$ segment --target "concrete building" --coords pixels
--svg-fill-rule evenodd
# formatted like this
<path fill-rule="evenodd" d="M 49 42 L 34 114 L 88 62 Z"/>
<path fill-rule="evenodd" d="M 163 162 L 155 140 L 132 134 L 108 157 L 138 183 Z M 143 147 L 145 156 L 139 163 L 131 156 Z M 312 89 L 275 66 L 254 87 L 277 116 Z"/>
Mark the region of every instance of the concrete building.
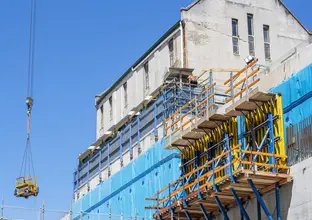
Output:
<path fill-rule="evenodd" d="M 249 55 L 257 57 L 262 66 L 269 67 L 270 75 L 270 80 L 263 78 L 259 86 L 266 91 L 278 84 L 295 72 L 312 62 L 308 57 L 305 59 L 298 55 L 300 49 L 302 54 L 311 55 L 311 50 L 305 47 L 310 46 L 311 34 L 284 4 L 279 0 L 199 0 L 185 8 L 181 9 L 181 19 L 133 64 L 112 86 L 96 97 L 97 120 L 96 133 L 97 140 L 84 152 L 79 157 L 79 166 L 74 175 L 74 195 L 78 209 L 85 211 L 93 211 L 94 204 L 88 200 L 89 207 L 80 208 L 79 201 L 84 195 L 88 195 L 100 185 L 111 180 L 114 175 L 125 175 L 126 168 L 138 169 L 133 161 L 147 155 L 151 147 L 156 145 L 163 138 L 165 133 L 162 124 L 164 119 L 163 112 L 163 100 L 161 100 L 162 86 L 166 80 L 171 67 L 177 71 L 185 71 L 196 76 L 202 76 L 202 69 L 209 68 L 225 68 L 240 69 L 246 65 L 244 59 Z M 229 73 L 217 73 L 212 76 L 219 89 L 223 89 L 221 84 L 229 77 Z M 148 173 L 152 173 L 155 165 L 151 165 L 132 175 L 135 181 Z M 172 181 L 176 178 L 179 168 L 172 168 L 175 174 L 166 178 L 156 189 L 164 188 L 163 182 Z M 176 166 L 175 156 L 176 152 L 172 152 L 170 156 L 169 167 Z M 128 182 L 120 185 L 122 191 L 124 185 L 130 186 L 136 182 Z M 163 161 L 163 157 L 157 157 L 159 161 L 155 159 L 154 164 Z M 116 195 L 110 191 L 112 195 L 108 200 Z M 97 202 L 102 204 L 100 198 Z"/>

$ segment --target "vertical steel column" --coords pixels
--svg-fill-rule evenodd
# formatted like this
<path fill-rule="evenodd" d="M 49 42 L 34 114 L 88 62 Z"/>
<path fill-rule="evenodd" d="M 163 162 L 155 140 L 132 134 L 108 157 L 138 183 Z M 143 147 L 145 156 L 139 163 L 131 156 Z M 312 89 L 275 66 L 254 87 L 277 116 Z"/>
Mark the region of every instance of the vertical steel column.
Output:
<path fill-rule="evenodd" d="M 110 165 L 110 143 L 109 141 L 107 145 L 108 155 L 107 165 L 108 169 L 108 178 L 111 174 Z"/>
<path fill-rule="evenodd" d="M 269 220 L 273 220 L 273 218 L 265 204 L 260 194 L 254 184 L 252 180 L 253 179 L 247 179 L 249 184 L 251 187 L 253 191 L 256 196 L 257 200 L 260 204 L 264 211 L 266 215 Z"/>
<path fill-rule="evenodd" d="M 200 191 L 200 170 L 197 170 L 197 193 L 199 199 L 203 198 L 202 197 Z M 195 161 L 196 169 L 198 169 L 200 166 L 200 151 L 197 151 L 196 149 L 195 154 L 196 158 Z"/>
<path fill-rule="evenodd" d="M 233 72 L 230 73 L 230 77 L 231 81 L 230 79 L 230 85 L 231 91 L 230 95 L 232 99 L 232 105 L 234 105 L 234 94 L 233 81 L 232 76 L 233 78 Z"/>
<path fill-rule="evenodd" d="M 208 105 L 209 107 L 210 101 L 208 98 L 210 93 L 210 89 L 207 88 L 211 85 L 209 85 L 207 86 L 206 97 L 205 98 L 207 99 L 206 104 L 206 117 L 208 121 L 209 117 L 209 113 L 208 115 L 209 112 Z M 198 96 L 200 99 L 201 96 L 202 95 Z"/>
<path fill-rule="evenodd" d="M 230 146 L 229 137 L 229 136 L 226 132 L 225 135 L 226 147 L 225 145 L 226 150 L 230 150 L 230 152 L 227 157 L 227 162 L 230 164 L 228 168 L 231 179 L 232 182 L 236 182 L 235 181 L 233 174 L 233 170 L 232 157 L 232 150 Z"/>
<path fill-rule="evenodd" d="M 237 126 L 238 140 L 238 144 L 240 144 L 239 150 L 245 149 L 244 148 L 242 142 L 242 118 L 241 116 L 237 116 Z M 239 164 L 235 167 L 235 171 L 236 170 L 241 167 L 241 164 Z M 242 153 L 240 151 L 238 154 L 240 158 L 242 157 Z"/>
<path fill-rule="evenodd" d="M 244 136 L 245 132 L 245 120 L 244 116 L 239 116 L 237 117 L 238 133 L 238 144 L 242 145 L 238 148 L 241 150 L 246 150 L 246 140 Z M 239 153 L 239 157 L 242 157 L 243 155 L 240 151 Z M 238 167 L 236 169 L 240 167 L 238 165 Z M 242 166 L 241 164 L 240 166 Z"/>
<path fill-rule="evenodd" d="M 123 149 L 122 143 L 123 139 L 122 138 L 122 131 L 120 131 L 119 135 L 120 139 L 119 137 L 119 143 L 120 147 L 119 145 L 120 149 L 120 166 L 123 167 L 123 151 L 122 147 Z"/>
<path fill-rule="evenodd" d="M 212 69 L 210 69 L 209 74 L 209 86 L 212 86 L 213 82 L 213 74 Z M 209 96 L 213 94 L 214 90 L 214 88 L 211 88 L 209 92 Z M 210 103 L 209 101 L 209 105 L 213 103 L 214 103 L 214 97 L 212 97 Z M 210 110 L 214 108 L 212 107 L 211 107 Z"/>
<path fill-rule="evenodd" d="M 214 196 L 214 198 L 217 204 L 218 205 L 221 212 L 224 218 L 224 220 L 230 220 L 225 209 L 222 204 L 218 197 L 219 196 Z"/>
<path fill-rule="evenodd" d="M 89 190 L 90 185 L 89 187 L 90 181 L 90 159 L 89 157 L 87 168 L 88 172 L 87 170 L 88 174 L 87 172 L 88 186 L 88 192 Z"/>
<path fill-rule="evenodd" d="M 241 213 L 245 218 L 246 220 L 250 220 L 249 216 L 244 207 L 236 192 L 234 188 L 230 188 L 230 190 L 232 193 L 236 202 L 239 206 Z"/>
<path fill-rule="evenodd" d="M 140 136 L 140 119 L 138 115 L 137 118 L 137 139 L 138 151 L 138 155 L 140 155 L 141 151 Z"/>
<path fill-rule="evenodd" d="M 44 216 L 45 210 L 44 205 L 44 201 L 42 201 L 41 215 L 41 220 L 44 220 Z"/>
<path fill-rule="evenodd" d="M 79 168 L 79 164 L 78 162 L 77 171 L 77 190 L 79 188 L 80 184 L 80 175 Z"/>
<path fill-rule="evenodd" d="M 259 220 L 263 219 L 261 217 L 261 207 L 259 202 L 257 199 L 257 212 L 258 220 Z"/>
<path fill-rule="evenodd" d="M 99 156 L 99 166 L 98 164 L 99 168 L 98 171 L 99 179 L 100 183 L 102 180 L 101 176 L 102 164 L 102 150 L 100 147 Z"/>
<path fill-rule="evenodd" d="M 155 144 L 158 140 L 158 136 L 157 127 L 157 104 L 155 100 L 154 107 L 154 132 Z"/>
<path fill-rule="evenodd" d="M 181 166 L 182 182 L 182 195 L 183 205 L 186 206 L 187 206 L 187 201 L 183 198 L 186 196 L 185 185 L 186 181 L 184 176 L 185 174 L 185 167 L 184 165 L 186 161 L 185 159 L 181 159 L 182 164 Z"/>
<path fill-rule="evenodd" d="M 74 187 L 78 184 L 78 180 L 76 185 L 75 183 L 76 181 L 76 176 L 78 175 L 78 171 L 76 170 L 74 171 L 73 180 L 73 199 L 75 199 L 75 195 L 76 187 Z M 0 217 L 4 217 L 2 216 L 0 216 Z"/>
<path fill-rule="evenodd" d="M 170 182 L 168 185 L 169 197 L 168 195 L 170 210 L 172 216 L 173 214 L 173 212 L 171 199 L 171 195 Z"/>
<path fill-rule="evenodd" d="M 268 145 L 268 153 L 275 154 L 275 150 L 274 137 L 274 133 L 273 120 L 272 113 L 268 113 L 267 116 L 268 120 L 267 129 L 271 129 L 269 131 L 269 140 L 270 138 Z M 275 164 L 275 158 L 272 156 L 270 156 L 269 159 L 269 163 L 271 164 Z M 276 170 L 275 168 L 271 168 L 271 171 L 275 172 Z"/>
<path fill-rule="evenodd" d="M 277 220 L 281 220 L 280 209 L 280 189 L 278 181 L 275 185 L 276 202 L 276 208 L 277 216 Z"/>
<path fill-rule="evenodd" d="M 212 178 L 213 186 L 213 190 L 216 191 L 218 190 L 218 188 L 215 183 L 215 169 L 214 171 L 215 167 L 215 162 L 213 157 L 212 160 Z"/>
<path fill-rule="evenodd" d="M 132 139 L 132 122 L 130 123 L 129 134 L 129 146 L 130 144 L 129 148 L 130 156 L 130 160 L 134 159 L 133 158 L 133 154 Z"/>
<path fill-rule="evenodd" d="M 0 217 L 2 217 L 3 219 L 4 215 L 4 200 L 2 197 L 1 208 L 1 212 Z"/>

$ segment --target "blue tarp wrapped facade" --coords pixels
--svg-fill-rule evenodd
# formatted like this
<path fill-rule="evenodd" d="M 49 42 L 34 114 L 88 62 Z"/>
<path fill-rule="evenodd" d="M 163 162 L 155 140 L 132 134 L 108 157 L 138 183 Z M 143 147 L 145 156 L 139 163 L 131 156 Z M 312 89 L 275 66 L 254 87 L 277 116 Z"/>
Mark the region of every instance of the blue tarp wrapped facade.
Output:
<path fill-rule="evenodd" d="M 306 118 L 312 114 L 312 63 L 299 72 L 295 73 L 289 78 L 277 86 L 271 89 L 270 91 L 276 93 L 281 93 L 282 97 L 284 113 L 285 128 L 298 123 Z"/>
<path fill-rule="evenodd" d="M 152 204 L 144 199 L 150 197 L 159 190 L 178 178 L 180 174 L 179 166 L 180 160 L 178 151 L 168 150 L 164 150 L 164 141 L 162 140 L 152 146 L 149 150 L 123 168 L 117 173 L 113 175 L 107 180 L 99 184 L 96 188 L 79 200 L 74 203 L 72 209 L 73 215 L 73 219 L 78 219 L 80 211 L 107 214 L 122 214 L 125 216 L 139 216 L 147 218 L 151 218 L 155 210 L 145 210 L 144 207 Z M 285 129 L 302 121 L 312 114 L 312 63 L 277 86 L 269 91 L 282 94 L 283 102 Z M 82 219 L 99 219 L 96 215 Z"/>
<path fill-rule="evenodd" d="M 73 219 L 79 219 L 79 214 L 81 211 L 86 212 L 92 212 L 104 214 L 122 214 L 125 216 L 138 216 L 148 218 L 152 216 L 155 210 L 145 210 L 144 206 L 150 206 L 152 201 L 146 201 L 145 198 L 151 197 L 159 189 L 164 187 L 176 179 L 179 178 L 180 172 L 178 164 L 180 163 L 179 154 L 176 150 L 164 150 L 164 141 L 162 140 L 151 147 L 151 148 L 111 177 L 107 180 L 101 183 L 93 190 L 79 200 L 74 203 L 72 209 Z M 98 216 L 94 215 L 87 215 L 85 219 L 98 219 Z"/>

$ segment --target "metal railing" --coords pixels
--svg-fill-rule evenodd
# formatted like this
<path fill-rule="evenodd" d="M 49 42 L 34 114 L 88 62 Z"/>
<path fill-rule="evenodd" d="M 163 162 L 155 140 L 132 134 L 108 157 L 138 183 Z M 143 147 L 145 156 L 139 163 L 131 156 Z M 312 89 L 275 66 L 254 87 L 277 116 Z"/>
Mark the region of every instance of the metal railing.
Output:
<path fill-rule="evenodd" d="M 161 209 L 172 205 L 174 201 L 177 201 L 184 198 L 191 193 L 200 194 L 203 188 L 216 190 L 217 184 L 227 178 L 234 178 L 235 173 L 241 168 L 252 170 L 253 172 L 262 171 L 269 171 L 278 173 L 282 170 L 287 170 L 290 168 L 285 165 L 280 165 L 278 161 L 283 158 L 286 160 L 287 156 L 257 151 L 245 150 L 240 150 L 241 144 L 239 144 L 231 148 L 225 149 L 223 153 L 209 161 L 207 160 L 205 164 L 184 175 L 177 180 L 171 183 L 166 187 L 160 190 L 152 196 L 157 197 L 149 200 L 154 200 L 158 203 L 148 208 L 153 209 Z M 235 155 L 240 154 L 240 157 Z M 259 160 L 261 156 L 261 162 Z"/>
<path fill-rule="evenodd" d="M 248 95 L 248 91 L 261 80 L 258 76 L 260 69 L 257 65 L 258 59 L 254 59 L 242 69 L 233 75 L 233 73 L 230 74 L 230 78 L 224 82 L 224 85 L 230 87 L 225 91 L 225 95 L 229 94 L 229 96 L 226 101 L 226 103 L 228 103 L 232 101 L 233 104 L 236 98 L 240 96 L 241 97 L 244 93 Z M 245 73 L 245 76 L 241 79 L 240 80 L 240 76 Z"/>
<path fill-rule="evenodd" d="M 54 210 L 46 208 L 43 201 L 41 207 L 30 208 L 28 207 L 16 206 L 6 205 L 3 199 L 0 205 L 0 220 L 70 220 L 75 219 L 80 220 L 84 219 L 97 220 L 152 220 L 152 217 L 145 217 L 137 215 L 129 216 L 125 215 L 121 213 L 117 214 L 111 213 L 107 213 L 95 212 L 83 212 L 75 213 L 70 210 Z"/>
<path fill-rule="evenodd" d="M 205 116 L 208 112 L 212 110 L 215 105 L 214 101 L 214 97 L 216 94 L 214 91 L 214 87 L 217 83 L 213 83 L 206 88 L 197 96 L 193 98 L 181 107 L 174 113 L 165 119 L 164 124 L 165 122 L 165 132 L 166 134 L 165 139 L 171 138 L 177 133 L 182 131 L 191 124 L 197 124 L 197 120 Z M 189 109 L 186 113 L 182 113 L 186 110 L 184 109 Z"/>

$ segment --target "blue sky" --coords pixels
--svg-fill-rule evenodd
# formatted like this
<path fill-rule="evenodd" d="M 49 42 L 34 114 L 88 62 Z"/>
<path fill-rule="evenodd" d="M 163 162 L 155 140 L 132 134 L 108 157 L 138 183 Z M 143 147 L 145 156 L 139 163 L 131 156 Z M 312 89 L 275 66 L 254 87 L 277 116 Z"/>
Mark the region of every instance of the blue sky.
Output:
<path fill-rule="evenodd" d="M 35 103 L 33 111 L 32 126 L 32 144 L 34 163 L 40 186 L 40 195 L 35 199 L 24 200 L 14 198 L 13 193 L 16 178 L 19 174 L 26 137 L 26 108 L 25 103 L 27 75 L 29 16 L 30 0 L 1 0 L 0 5 L 0 92 L 1 96 L 0 121 L 0 197 L 3 196 L 7 204 L 31 207 L 39 207 L 42 200 L 45 200 L 46 207 L 52 209 L 68 209 L 70 200 L 72 196 L 72 174 L 77 162 L 77 155 L 85 149 L 95 140 L 95 117 L 94 96 L 109 86 L 166 31 L 179 19 L 179 9 L 192 1 L 167 0 L 147 1 L 140 0 L 132 1 L 105 1 L 101 0 L 85 1 L 64 0 L 42 1 L 38 0 L 34 94 Z M 293 1 L 285 0 L 286 5 L 295 13 L 308 29 L 312 29 L 312 20 L 308 10 L 312 7 L 312 1 L 308 0 Z"/>

